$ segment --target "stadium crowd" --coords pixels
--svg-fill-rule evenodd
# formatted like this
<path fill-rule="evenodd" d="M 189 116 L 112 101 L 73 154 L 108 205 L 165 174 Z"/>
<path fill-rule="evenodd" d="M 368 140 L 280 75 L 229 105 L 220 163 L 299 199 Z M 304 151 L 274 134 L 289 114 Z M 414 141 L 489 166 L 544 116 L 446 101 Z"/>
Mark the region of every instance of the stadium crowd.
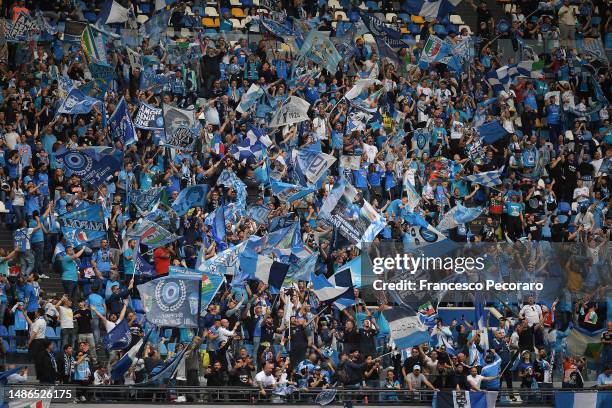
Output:
<path fill-rule="evenodd" d="M 609 244 L 612 216 L 609 212 L 612 141 L 608 102 L 612 82 L 606 56 L 584 51 L 578 40 L 592 39 L 609 44 L 611 11 L 609 1 L 523 1 L 505 17 L 511 27 L 502 29 L 484 2 L 473 4 L 478 20 L 473 30 L 448 23 L 448 18 L 417 24 L 410 43 L 390 60 L 370 34 L 354 36 L 335 73 L 297 54 L 257 23 L 263 14 L 285 10 L 288 18 L 309 21 L 312 28 L 337 37 L 337 14 L 327 1 L 273 1 L 273 10 L 260 10 L 249 1 L 216 3 L 218 27 L 206 27 L 206 3 L 196 0 L 166 5 L 175 34 L 187 30 L 202 52 L 194 58 L 172 58 L 170 48 L 142 38 L 132 50 L 148 59 L 155 74 L 171 74 L 171 79 L 158 86 L 142 86 L 143 68 L 131 64 L 128 48 L 120 37 L 107 42 L 108 60 L 115 74 L 99 105 L 86 114 L 56 114 L 66 95 L 63 77 L 78 87 L 92 81 L 85 50 L 58 32 L 36 41 L 5 42 L 7 57 L 0 66 L 0 207 L 4 231 L 14 232 L 16 246 L 0 250 L 0 345 L 4 361 L 21 353 L 34 363 L 39 383 L 138 384 L 155 374 L 169 360 L 187 348 L 170 381 L 175 385 L 258 387 L 262 398 L 286 398 L 292 390 L 314 388 L 387 389 L 375 399 L 394 401 L 417 397 L 421 389 L 518 390 L 510 398 L 521 399 L 519 389 L 552 388 L 555 381 L 567 388 L 583 388 L 587 369 L 597 371 L 597 386 L 612 389 L 612 322 L 608 321 Z M 150 336 L 143 355 L 120 380 L 111 380 L 111 368 L 125 352 L 104 350 L 103 337 L 123 319 L 128 322 L 134 346 L 151 328 L 138 304 L 137 284 L 152 278 L 138 275 L 134 253 L 139 252 L 154 268 L 153 278 L 167 275 L 171 266 L 195 267 L 200 255 L 206 260 L 255 236 L 268 236 L 272 219 L 291 214 L 300 221 L 300 237 L 306 249 L 320 253 L 313 271 L 328 277 L 361 252 L 320 217 L 322 205 L 341 176 L 348 180 L 386 222 L 374 241 L 410 241 L 411 211 L 435 227 L 454 207 L 482 208 L 480 216 L 443 231 L 456 242 L 584 244 L 589 262 L 605 271 L 602 280 L 590 282 L 588 270 L 574 270 L 567 284 L 569 294 L 547 304 L 528 294 L 509 303 L 489 302 L 499 316 L 483 333 L 468 314 L 459 319 L 432 318 L 430 343 L 395 351 L 384 311 L 395 305 L 386 298 L 369 299 L 355 286 L 353 304 L 343 309 L 331 301 L 319 301 L 310 283 L 302 280 L 278 293 L 255 278 L 233 286 L 231 275 L 208 306 L 198 329 L 160 328 Z M 126 146 L 104 125 L 123 96 L 133 117 L 141 103 L 196 109 L 201 129 L 192 151 L 163 147 L 159 130 L 136 129 L 137 141 Z M 246 140 L 251 123 L 266 129 L 269 118 L 237 109 L 254 82 L 265 90 L 272 115 L 293 95 L 309 102 L 308 120 L 266 130 L 271 142 L 264 155 L 238 159 L 235 148 Z M 265 168 L 281 181 L 295 183 L 296 150 L 314 147 L 337 159 L 314 192 L 293 201 L 279 200 L 260 175 Z M 154 249 L 141 246 L 127 234 L 142 214 L 128 202 L 129 191 L 146 191 L 162 186 L 166 227 L 180 238 Z M 124 163 L 109 181 L 94 186 L 67 172 L 58 157 L 65 149 L 109 147 Z M 82 11 L 98 9 L 102 2 L 55 0 L 42 1 L 2 1 L 2 17 L 16 22 L 20 14 L 40 11 L 50 25 L 86 19 Z M 237 189 L 217 183 L 222 170 L 231 170 L 246 185 L 246 206 L 265 205 L 269 211 L 264 223 L 240 214 L 227 221 L 224 242 L 218 242 L 206 218 L 222 205 L 239 201 Z M 71 247 L 64 234 L 61 216 L 98 202 L 105 210 L 107 237 Z M 454 44 L 471 37 L 474 51 L 456 72 L 440 61 L 418 64 L 428 38 L 434 34 Z M 507 64 L 518 63 L 528 55 L 544 64 L 541 77 L 518 76 L 499 92 L 489 82 L 490 73 Z M 588 367 L 586 356 L 567 353 L 565 340 L 574 326 L 600 332 L 594 366 Z M 172 203 L 183 189 L 196 184 L 210 187 L 205 205 L 178 216 L 171 214 Z M 372 109 L 356 120 L 354 106 L 344 97 L 361 78 L 380 80 L 359 92 Z M 155 15 L 155 1 L 121 2 L 131 13 L 125 27 L 141 27 L 140 14 Z M 491 143 L 484 143 L 477 129 L 496 120 L 504 132 Z M 406 33 L 419 20 L 404 21 L 397 12 L 388 25 Z M 393 2 L 382 1 L 368 11 L 384 20 Z M 63 291 L 52 297 L 42 289 L 50 281 L 61 281 Z M 546 41 L 545 51 L 528 53 L 525 40 Z M 511 41 L 516 55 L 508 57 L 499 52 L 501 41 Z M 473 178 L 486 172 L 499 172 L 499 184 Z M 355 168 L 342 168 L 342 156 L 358 157 Z M 353 16 L 355 2 L 342 2 L 343 16 Z M 31 379 L 26 371 L 10 376 L 13 383 Z M 235 7 L 245 12 L 236 28 Z M 419 196 L 414 206 L 406 184 Z M 533 272 L 537 261 L 522 266 Z M 416 136 L 427 138 L 424 148 Z M 520 258 L 520 248 L 510 256 Z"/>

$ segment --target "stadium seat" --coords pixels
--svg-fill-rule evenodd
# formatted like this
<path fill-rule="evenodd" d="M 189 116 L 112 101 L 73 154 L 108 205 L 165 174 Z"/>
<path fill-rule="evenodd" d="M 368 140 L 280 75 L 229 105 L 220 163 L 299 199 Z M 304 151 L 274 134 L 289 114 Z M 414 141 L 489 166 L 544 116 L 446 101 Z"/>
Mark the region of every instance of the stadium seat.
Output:
<path fill-rule="evenodd" d="M 433 28 L 435 34 L 439 36 L 446 36 L 448 33 L 446 29 L 443 25 L 439 24 L 435 24 Z"/>
<path fill-rule="evenodd" d="M 411 35 L 407 34 L 404 35 L 400 38 L 409 44 L 413 44 L 415 41 L 415 37 Z"/>
<path fill-rule="evenodd" d="M 49 339 L 55 340 L 60 338 L 56 333 L 52 327 L 47 326 L 45 332 L 45 337 Z"/>
<path fill-rule="evenodd" d="M 362 2 L 361 4 L 360 2 L 359 9 L 366 11 L 368 10 L 368 8 L 366 4 L 367 3 Z"/>
<path fill-rule="evenodd" d="M 447 16 L 443 17 L 440 21 L 439 19 L 439 24 L 445 25 L 450 23 L 449 18 L 450 17 Z"/>
<path fill-rule="evenodd" d="M 400 31 L 403 34 L 407 34 L 409 33 L 409 29 L 406 27 L 402 27 L 401 26 Z"/>
<path fill-rule="evenodd" d="M 413 23 L 408 25 L 408 30 L 411 34 L 415 35 L 420 33 L 421 29 L 417 24 L 416 24 Z"/>
<path fill-rule="evenodd" d="M 209 28 L 218 28 L 220 24 L 220 22 L 218 18 L 215 18 L 205 17 L 202 19 L 202 23 L 204 27 Z"/>
<path fill-rule="evenodd" d="M 385 17 L 387 22 L 392 22 L 394 17 L 396 18 L 398 17 L 396 13 L 386 13 Z"/>
<path fill-rule="evenodd" d="M 235 6 L 240 6 L 242 5 L 241 0 L 230 0 L 230 5 Z"/>
<path fill-rule="evenodd" d="M 137 23 L 140 24 L 144 24 L 147 20 L 148 22 L 149 17 L 148 16 L 143 14 L 139 14 L 136 18 Z"/>
<path fill-rule="evenodd" d="M 464 23 L 462 19 L 461 16 L 454 14 L 452 15 L 450 15 L 449 19 L 451 23 L 459 25 L 465 24 Z"/>
<path fill-rule="evenodd" d="M 447 32 L 452 32 L 457 33 L 459 32 L 459 28 L 458 25 L 454 24 L 447 24 L 446 27 Z"/>
<path fill-rule="evenodd" d="M 420 16 L 416 15 L 411 15 L 411 21 L 416 24 L 424 24 L 425 22 L 424 18 Z"/>
<path fill-rule="evenodd" d="M 346 13 L 343 11 L 337 11 L 335 14 L 335 18 L 337 21 L 341 21 L 348 22 L 349 20 Z"/>
<path fill-rule="evenodd" d="M 571 211 L 571 207 L 570 203 L 566 202 L 559 202 L 557 208 L 558 213 L 561 214 L 567 214 Z"/>
<path fill-rule="evenodd" d="M 206 7 L 204 13 L 201 13 L 201 15 L 211 17 L 218 17 L 219 15 L 217 9 L 214 7 Z"/>
<path fill-rule="evenodd" d="M 244 27 L 241 24 L 240 20 L 236 18 L 231 18 L 230 21 L 234 30 L 240 30 Z"/>
<path fill-rule="evenodd" d="M 235 7 L 231 9 L 231 15 L 236 18 L 244 18 L 245 16 L 245 15 L 244 11 L 240 8 L 237 8 Z"/>
<path fill-rule="evenodd" d="M 410 15 L 406 13 L 399 13 L 398 16 L 404 23 L 408 23 L 411 22 Z"/>
<path fill-rule="evenodd" d="M 0 337 L 3 338 L 9 338 L 10 336 L 7 327 L 3 325 L 0 325 Z"/>
<path fill-rule="evenodd" d="M 372 1 L 367 1 L 366 3 L 367 9 L 372 10 L 376 10 L 376 11 L 380 10 L 380 6 L 379 6 L 378 2 Z"/>

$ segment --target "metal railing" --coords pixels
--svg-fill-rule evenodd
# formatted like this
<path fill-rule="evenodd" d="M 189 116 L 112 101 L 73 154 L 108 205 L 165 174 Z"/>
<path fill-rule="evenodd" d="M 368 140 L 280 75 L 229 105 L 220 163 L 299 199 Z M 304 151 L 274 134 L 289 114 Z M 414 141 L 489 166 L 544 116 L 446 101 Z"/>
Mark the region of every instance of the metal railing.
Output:
<path fill-rule="evenodd" d="M 257 388 L 234 387 L 230 386 L 220 387 L 193 387 L 176 385 L 158 386 L 126 385 L 117 385 L 87 386 L 71 384 L 55 386 L 56 396 L 53 403 L 72 403 L 77 402 L 98 403 L 128 403 L 205 402 L 219 404 L 272 404 L 276 403 L 293 404 L 313 404 L 322 389 L 299 389 L 288 395 L 280 395 L 272 390 L 266 390 L 266 395 L 262 395 Z M 331 405 L 343 405 L 349 401 L 355 404 L 386 405 L 431 405 L 435 393 L 431 390 L 410 391 L 405 389 L 379 389 L 361 387 L 357 388 L 338 388 L 334 399 Z M 503 389 L 498 392 L 497 405 L 501 406 L 507 403 L 516 406 L 553 406 L 555 392 L 595 392 L 591 389 L 575 390 L 543 388 L 539 389 Z M 54 386 L 35 384 L 7 385 L 4 390 L 4 402 L 24 398 L 30 390 L 32 397 L 37 392 Z M 61 394 L 58 390 L 64 390 Z"/>

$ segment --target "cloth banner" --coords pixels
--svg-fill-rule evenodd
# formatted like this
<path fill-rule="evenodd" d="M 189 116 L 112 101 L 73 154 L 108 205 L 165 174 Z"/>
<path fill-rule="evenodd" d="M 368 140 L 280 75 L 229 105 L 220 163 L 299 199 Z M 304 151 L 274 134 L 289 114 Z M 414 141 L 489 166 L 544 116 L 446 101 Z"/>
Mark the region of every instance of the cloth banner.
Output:
<path fill-rule="evenodd" d="M 57 159 L 63 163 L 67 176 L 75 175 L 81 178 L 82 182 L 92 185 L 96 187 L 114 177 L 114 173 L 121 170 L 122 163 L 118 157 L 112 154 L 107 154 L 98 152 L 94 149 L 85 149 L 75 150 L 69 149 L 62 153 L 57 155 Z"/>
<path fill-rule="evenodd" d="M 296 96 L 289 96 L 283 103 L 279 109 L 275 112 L 268 126 L 271 127 L 277 127 L 305 121 L 309 119 L 308 112 L 310 105 L 307 101 Z"/>
<path fill-rule="evenodd" d="M 225 277 L 221 274 L 210 271 L 202 271 L 195 269 L 184 268 L 184 267 L 171 266 L 169 269 L 169 276 L 189 276 L 197 280 L 201 280 L 200 301 L 200 315 L 206 315 L 208 306 L 218 291 L 225 280 Z"/>
<path fill-rule="evenodd" d="M 198 135 L 196 131 L 197 129 L 197 122 L 195 114 L 195 110 L 187 110 L 167 105 L 163 105 L 163 114 L 165 133 L 165 145 L 171 147 L 187 150 L 192 150 Z"/>
<path fill-rule="evenodd" d="M 139 108 L 134 118 L 133 124 L 137 128 L 149 130 L 162 129 L 164 128 L 164 122 L 162 110 L 163 109 L 154 107 L 145 103 L 141 103 Z"/>
<path fill-rule="evenodd" d="M 148 322 L 156 326 L 175 327 L 198 327 L 198 315 L 200 284 L 198 280 L 186 275 L 176 275 L 156 279 L 137 286 L 141 297 L 146 318 Z"/>

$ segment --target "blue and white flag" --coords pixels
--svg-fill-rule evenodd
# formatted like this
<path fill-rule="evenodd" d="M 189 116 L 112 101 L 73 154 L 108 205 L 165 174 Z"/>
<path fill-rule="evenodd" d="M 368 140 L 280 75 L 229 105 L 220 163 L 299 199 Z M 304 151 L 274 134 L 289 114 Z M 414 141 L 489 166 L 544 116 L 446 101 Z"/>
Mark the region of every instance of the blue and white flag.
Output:
<path fill-rule="evenodd" d="M 138 250 L 134 252 L 134 267 L 136 276 L 150 277 L 154 277 L 156 274 L 155 267 L 147 262 L 140 254 Z"/>
<path fill-rule="evenodd" d="M 153 210 L 155 206 L 159 203 L 162 193 L 167 187 L 164 186 L 160 187 L 155 187 L 145 190 L 129 190 L 129 203 L 134 205 L 140 214 L 144 215 L 148 213 Z"/>
<path fill-rule="evenodd" d="M 135 365 L 137 361 L 143 357 L 144 351 L 152 330 L 149 330 L 143 339 L 142 338 L 123 355 L 111 368 L 111 379 L 116 380 L 123 379 L 125 375 L 131 367 Z"/>
<path fill-rule="evenodd" d="M 164 363 L 153 368 L 147 380 L 139 385 L 166 385 L 171 378 L 174 378 L 179 366 L 179 365 L 184 358 L 187 351 L 189 347 L 186 347 L 178 353 L 167 359 Z"/>
<path fill-rule="evenodd" d="M 479 134 L 484 142 L 488 144 L 492 144 L 508 135 L 508 131 L 502 126 L 498 120 L 493 120 L 482 125 L 477 128 Z"/>
<path fill-rule="evenodd" d="M 401 350 L 418 346 L 424 343 L 429 343 L 430 337 L 426 326 L 422 324 L 418 316 L 412 315 L 410 311 L 397 307 L 392 308 L 382 312 L 389 325 L 390 335 L 390 339 L 395 345 L 398 350 Z"/>
<path fill-rule="evenodd" d="M 268 217 L 270 210 L 266 206 L 262 205 L 253 205 L 247 209 L 247 216 L 254 220 L 257 224 L 264 225 L 268 225 Z"/>
<path fill-rule="evenodd" d="M 127 21 L 129 17 L 129 10 L 113 0 L 106 0 L 101 9 L 100 13 L 98 17 L 97 23 L 101 25 L 117 23 L 123 23 Z"/>
<path fill-rule="evenodd" d="M 544 61 L 524 61 L 520 63 L 502 66 L 496 70 L 489 71 L 485 76 L 487 81 L 492 88 L 495 94 L 497 94 L 504 90 L 507 90 L 510 84 L 518 77 L 525 77 L 533 79 L 539 79 L 543 76 L 542 71 L 544 65 Z"/>
<path fill-rule="evenodd" d="M 110 118 L 109 123 L 111 134 L 114 140 L 119 140 L 124 147 L 134 143 L 137 141 L 136 132 L 130 116 L 126 101 L 123 96 Z"/>
<path fill-rule="evenodd" d="M 95 106 L 103 103 L 101 101 L 95 98 L 85 95 L 82 91 L 77 88 L 73 88 L 68 95 L 61 104 L 58 109 L 57 114 L 86 114 L 90 112 L 93 108 Z"/>
<path fill-rule="evenodd" d="M 501 170 L 494 171 L 490 171 L 466 176 L 465 179 L 473 183 L 479 184 L 488 187 L 493 187 L 497 185 L 502 184 L 501 175 Z"/>
<path fill-rule="evenodd" d="M 235 276 L 239 269 L 240 265 L 239 255 L 246 245 L 246 241 L 244 241 L 238 245 L 228 248 L 209 259 L 204 259 L 205 253 L 205 248 L 202 248 L 199 254 L 196 265 L 196 269 L 200 271 L 215 273 L 215 274 Z"/>
<path fill-rule="evenodd" d="M 289 287 L 293 284 L 301 280 L 306 282 L 310 282 L 315 272 L 319 256 L 319 252 L 314 252 L 301 259 L 299 257 L 297 262 L 291 262 L 288 272 L 283 283 L 283 287 Z"/>
<path fill-rule="evenodd" d="M 462 0 L 407 0 L 402 4 L 401 9 L 414 15 L 418 15 L 429 21 L 442 19 L 453 12 L 455 8 Z"/>
<path fill-rule="evenodd" d="M 254 106 L 260 98 L 264 95 L 265 91 L 262 87 L 256 84 L 251 84 L 247 92 L 242 95 L 240 102 L 236 109 L 237 112 L 244 114 L 248 112 L 250 108 Z"/>
<path fill-rule="evenodd" d="M 231 147 L 229 152 L 234 158 L 240 162 L 253 158 L 260 159 L 265 152 L 266 149 L 263 143 L 247 138 L 240 143 Z"/>
<path fill-rule="evenodd" d="M 289 268 L 289 264 L 278 262 L 265 255 L 257 255 L 255 258 L 247 256 L 245 257 L 241 257 L 241 268 L 244 267 L 249 270 L 248 266 L 244 266 L 250 262 L 244 260 L 251 260 L 251 265 L 255 266 L 251 275 L 251 279 L 257 279 L 267 284 L 278 293 L 280 290 Z"/>
<path fill-rule="evenodd" d="M 482 212 L 482 207 L 475 207 L 469 208 L 464 206 L 460 204 L 458 204 L 448 211 L 437 226 L 438 231 L 443 231 L 455 228 L 456 227 L 461 224 L 464 224 L 472 221 L 478 217 Z"/>
<path fill-rule="evenodd" d="M 391 27 L 385 22 L 372 15 L 359 10 L 359 15 L 367 28 L 373 36 L 382 57 L 385 57 L 397 62 L 398 61 L 397 50 L 401 48 L 406 48 L 410 46 L 401 39 L 402 33 Z"/>
<path fill-rule="evenodd" d="M 436 391 L 431 405 L 435 408 L 455 408 L 459 407 L 466 408 L 495 408 L 498 392 L 496 391 Z"/>
<path fill-rule="evenodd" d="M 154 107 L 143 102 L 140 106 L 134 118 L 133 122 L 135 127 L 137 128 L 149 130 L 159 129 L 163 129 L 164 126 L 162 110 L 163 109 Z"/>
<path fill-rule="evenodd" d="M 69 149 L 62 153 L 57 155 L 56 158 L 63 163 L 67 176 L 77 175 L 84 183 L 90 184 L 96 187 L 112 178 L 116 172 L 121 170 L 122 163 L 116 155 L 98 152 L 94 149 L 87 149 L 73 150 Z"/>
<path fill-rule="evenodd" d="M 41 28 L 36 20 L 28 13 L 24 12 L 20 12 L 17 18 L 14 22 L 10 20 L 5 20 L 5 34 L 6 41 L 11 42 L 29 41 L 38 37 L 41 31 Z"/>
<path fill-rule="evenodd" d="M 485 350 L 489 349 L 488 334 L 487 326 L 486 321 L 487 321 L 485 309 L 485 300 L 481 294 L 477 293 L 474 302 L 475 306 L 474 311 L 474 322 L 475 330 L 481 331 L 480 338 L 480 344 Z"/>
<path fill-rule="evenodd" d="M 271 34 L 282 41 L 286 41 L 290 37 L 296 37 L 298 34 L 293 29 L 289 28 L 284 24 L 278 22 L 267 18 L 259 17 L 259 23 L 260 27 L 262 27 Z"/>
<path fill-rule="evenodd" d="M 333 75 L 336 72 L 339 64 L 342 58 L 334 45 L 329 38 L 329 35 L 316 30 L 311 30 L 306 37 L 300 49 L 300 55 L 312 61 L 319 66 L 324 68 Z"/>
<path fill-rule="evenodd" d="M 612 392 L 603 390 L 581 390 L 577 391 L 569 391 L 565 390 L 561 391 L 554 391 L 554 408 L 581 408 L 585 407 L 604 408 L 612 406 Z"/>
<path fill-rule="evenodd" d="M 207 202 L 208 186 L 206 183 L 201 185 L 193 185 L 181 190 L 179 194 L 172 204 L 172 209 L 180 216 L 185 215 L 192 207 L 205 207 Z"/>
<path fill-rule="evenodd" d="M 319 300 L 320 301 L 325 301 L 333 299 L 338 297 L 351 289 L 348 287 L 337 286 L 328 280 L 323 274 L 319 275 L 315 274 L 311 276 L 313 287 L 313 291 Z"/>
<path fill-rule="evenodd" d="M 109 352 L 112 350 L 124 350 L 130 345 L 132 338 L 131 332 L 126 319 L 122 319 L 109 331 L 107 335 L 103 339 L 106 351 Z"/>
<path fill-rule="evenodd" d="M 315 184 L 331 166 L 336 161 L 335 157 L 322 152 L 318 152 L 308 149 L 302 149 L 297 151 L 297 162 L 299 170 L 311 184 Z"/>
<path fill-rule="evenodd" d="M 274 180 L 271 180 L 271 186 L 273 195 L 275 196 L 282 202 L 292 203 L 292 202 L 300 199 L 316 191 L 316 189 L 312 187 L 305 187 L 288 183 L 286 183 Z"/>
<path fill-rule="evenodd" d="M 244 215 L 246 211 L 246 186 L 244 182 L 236 176 L 236 174 L 230 170 L 224 169 L 217 180 L 217 185 L 224 185 L 233 189 L 236 193 L 237 198 L 236 203 L 236 210 L 238 215 Z"/>
<path fill-rule="evenodd" d="M 157 326 L 176 327 L 197 327 L 198 323 L 200 296 L 200 281 L 189 276 L 183 275 L 176 275 L 159 278 L 137 286 L 141 297 L 147 321 Z"/>
<path fill-rule="evenodd" d="M 103 208 L 101 204 L 96 204 L 83 209 L 73 211 L 69 213 L 66 213 L 59 217 L 62 225 L 61 229 L 68 243 L 73 246 L 78 246 L 91 241 L 99 240 L 105 238 L 107 234 L 107 230 Z"/>
<path fill-rule="evenodd" d="M 296 217 L 295 213 L 289 213 L 282 216 L 275 217 L 270 220 L 270 224 L 269 231 L 273 232 L 286 227 L 294 223 Z"/>

